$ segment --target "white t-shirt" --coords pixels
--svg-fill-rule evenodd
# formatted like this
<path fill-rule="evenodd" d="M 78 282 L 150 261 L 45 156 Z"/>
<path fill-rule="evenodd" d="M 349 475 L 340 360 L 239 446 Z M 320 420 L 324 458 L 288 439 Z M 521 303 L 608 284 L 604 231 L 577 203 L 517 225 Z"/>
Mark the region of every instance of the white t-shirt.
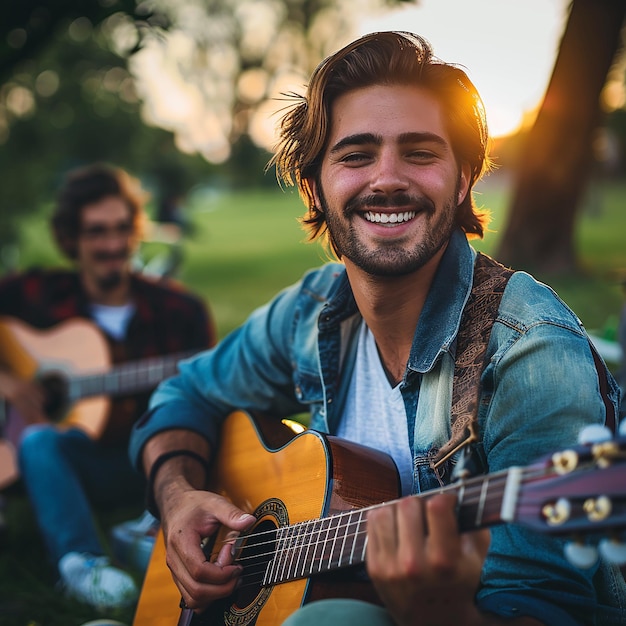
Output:
<path fill-rule="evenodd" d="M 91 312 L 98 326 L 101 328 L 116 340 L 121 340 L 125 338 L 128 325 L 132 316 L 135 311 L 135 306 L 132 302 L 121 306 L 111 306 L 99 304 L 91 304 Z"/>
<path fill-rule="evenodd" d="M 337 435 L 345 439 L 383 451 L 390 455 L 395 462 L 401 479 L 402 495 L 409 495 L 413 489 L 413 461 L 409 442 L 406 411 L 399 385 L 391 387 L 383 367 L 374 338 L 367 325 L 363 322 L 359 331 L 356 359 L 347 395 L 343 414 L 340 421 Z"/>

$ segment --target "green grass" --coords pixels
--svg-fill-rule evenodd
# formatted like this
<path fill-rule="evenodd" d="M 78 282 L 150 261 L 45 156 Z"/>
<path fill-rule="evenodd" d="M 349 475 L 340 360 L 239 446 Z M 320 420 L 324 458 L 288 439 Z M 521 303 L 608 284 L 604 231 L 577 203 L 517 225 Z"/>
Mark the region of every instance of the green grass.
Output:
<path fill-rule="evenodd" d="M 209 303 L 215 315 L 221 336 L 242 322 L 253 309 L 266 301 L 280 289 L 299 279 L 304 270 L 320 264 L 327 258 L 318 243 L 303 243 L 305 235 L 297 220 L 303 210 L 299 197 L 293 191 L 250 193 L 218 198 L 207 205 L 196 206 L 193 214 L 197 232 L 185 246 L 185 261 L 180 276 L 181 280 L 202 295 Z M 594 213 L 583 207 L 577 234 L 577 244 L 584 273 L 575 277 L 545 278 L 576 312 L 590 329 L 601 328 L 620 312 L 622 296 L 616 276 L 626 274 L 626 246 L 624 238 L 626 231 L 626 183 L 603 187 L 601 208 Z M 472 242 L 479 250 L 493 254 L 506 219 L 506 210 L 510 192 L 505 182 L 488 180 L 480 188 L 476 201 L 493 212 L 489 231 L 484 240 Z"/>
<path fill-rule="evenodd" d="M 221 337 L 242 322 L 254 308 L 265 302 L 279 290 L 297 280 L 306 269 L 319 265 L 327 258 L 319 245 L 302 243 L 306 236 L 297 219 L 303 211 L 300 199 L 291 189 L 285 192 L 250 192 L 196 197 L 191 205 L 194 233 L 183 245 L 184 260 L 178 278 L 205 299 L 214 313 Z M 623 297 L 616 277 L 626 274 L 626 210 L 626 183 L 608 185 L 595 190 L 580 219 L 577 239 L 581 262 L 586 271 L 580 276 L 548 281 L 590 329 L 599 329 L 610 335 L 620 310 Z M 97 616 L 87 608 L 66 599 L 55 590 L 53 570 L 47 560 L 27 502 L 18 492 L 10 498 L 8 532 L 0 549 L 0 622 L 7 626 L 76 626 Z M 44 216 L 24 223 L 20 247 L 20 268 L 33 264 L 52 265 L 60 260 L 48 235 Z M 501 178 L 492 177 L 481 187 L 477 202 L 493 211 L 492 231 L 475 247 L 492 254 L 506 218 L 509 189 Z M 140 503 L 136 511 L 111 511 L 100 515 L 104 536 L 110 525 L 139 512 Z M 144 246 L 143 253 L 146 258 L 166 250 L 163 244 L 152 243 Z M 109 616 L 131 624 L 132 610 Z"/>

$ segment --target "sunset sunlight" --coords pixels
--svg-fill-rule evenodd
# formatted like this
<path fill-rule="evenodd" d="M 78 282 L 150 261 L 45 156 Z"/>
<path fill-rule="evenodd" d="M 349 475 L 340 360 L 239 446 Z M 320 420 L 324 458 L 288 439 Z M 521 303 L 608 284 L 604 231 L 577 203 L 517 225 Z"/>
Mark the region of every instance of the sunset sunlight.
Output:
<path fill-rule="evenodd" d="M 420 0 L 419 6 L 411 6 L 362 20 L 360 27 L 360 35 L 377 30 L 400 29 L 415 32 L 427 38 L 434 47 L 435 54 L 447 62 L 452 62 L 463 66 L 483 97 L 491 133 L 495 136 L 510 134 L 519 128 L 525 116 L 532 115 L 540 103 L 549 80 L 567 14 L 568 0 L 527 0 L 520 2 L 509 0 L 475 0 L 471 2 L 459 2 L 455 0 Z"/>
<path fill-rule="evenodd" d="M 211 162 L 224 162 L 230 154 L 229 137 L 237 136 L 239 126 L 246 126 L 256 145 L 270 149 L 275 141 L 276 113 L 285 106 L 283 93 L 304 91 L 308 64 L 313 60 L 303 44 L 288 31 L 276 33 L 277 15 L 262 3 L 246 3 L 248 9 L 257 11 L 252 21 L 238 13 L 230 15 L 242 29 L 246 51 L 266 50 L 268 62 L 264 67 L 244 72 L 236 79 L 239 65 L 228 37 L 234 27 L 227 17 L 201 14 L 184 4 L 178 5 L 182 22 L 194 22 L 193 33 L 172 28 L 167 34 L 144 41 L 142 49 L 131 57 L 129 66 L 142 102 L 145 122 L 173 131 L 178 149 L 190 153 L 198 152 Z M 439 58 L 464 67 L 484 99 L 491 133 L 496 137 L 513 133 L 524 123 L 532 120 L 548 84 L 567 16 L 568 0 L 527 0 L 523 3 L 510 0 L 476 0 L 472 2 L 453 0 L 421 0 L 398 9 L 375 9 L 367 2 L 340 6 L 338 17 L 326 21 L 315 36 L 320 48 L 313 54 L 323 56 L 360 34 L 381 30 L 410 30 L 427 37 Z M 251 106 L 248 116 L 231 116 L 230 111 L 237 97 Z M 333 22 L 341 18 L 343 26 Z M 193 42 L 199 36 L 204 43 Z M 119 36 L 128 29 L 118 29 Z"/>

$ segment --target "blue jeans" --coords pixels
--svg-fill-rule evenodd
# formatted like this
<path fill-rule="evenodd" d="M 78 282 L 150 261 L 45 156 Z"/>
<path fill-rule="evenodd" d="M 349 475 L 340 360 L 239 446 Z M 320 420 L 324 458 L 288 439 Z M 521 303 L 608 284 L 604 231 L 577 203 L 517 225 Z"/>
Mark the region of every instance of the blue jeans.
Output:
<path fill-rule="evenodd" d="M 135 503 L 141 507 L 143 499 L 144 480 L 130 465 L 126 446 L 104 446 L 88 437 L 84 432 L 76 429 L 62 431 L 54 426 L 36 425 L 25 430 L 19 448 L 19 463 L 22 480 L 28 494 L 38 524 L 53 562 L 57 563 L 62 556 L 72 551 L 101 555 L 105 554 L 91 509 L 91 505 L 102 507 Z"/>
<path fill-rule="evenodd" d="M 282 626 L 320 626 L 320 624 L 328 624 L 346 626 L 393 626 L 394 623 L 390 616 L 382 607 L 356 600 L 342 599 L 330 599 L 310 603 L 301 608 L 293 614 L 284 622 Z"/>

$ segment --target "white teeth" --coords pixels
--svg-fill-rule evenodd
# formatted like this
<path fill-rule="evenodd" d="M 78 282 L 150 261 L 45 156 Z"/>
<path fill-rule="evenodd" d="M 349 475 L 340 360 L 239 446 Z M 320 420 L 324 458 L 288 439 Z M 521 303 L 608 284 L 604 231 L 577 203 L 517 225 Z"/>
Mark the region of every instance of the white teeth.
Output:
<path fill-rule="evenodd" d="M 415 210 L 401 213 L 378 213 L 371 211 L 367 211 L 364 215 L 368 221 L 378 223 L 399 223 L 408 221 L 414 218 L 416 214 Z"/>

